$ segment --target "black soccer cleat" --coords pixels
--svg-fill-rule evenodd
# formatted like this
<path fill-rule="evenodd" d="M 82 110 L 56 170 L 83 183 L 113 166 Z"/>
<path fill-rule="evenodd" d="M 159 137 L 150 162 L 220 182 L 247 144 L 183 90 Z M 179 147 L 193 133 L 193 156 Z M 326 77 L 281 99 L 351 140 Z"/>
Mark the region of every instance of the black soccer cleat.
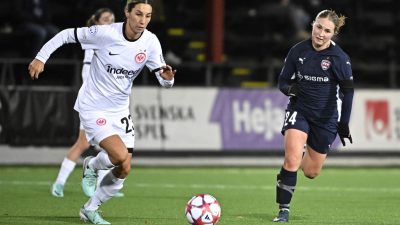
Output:
<path fill-rule="evenodd" d="M 273 222 L 289 222 L 289 209 L 282 208 L 282 210 L 281 208 L 278 214 L 278 216 L 273 219 Z"/>

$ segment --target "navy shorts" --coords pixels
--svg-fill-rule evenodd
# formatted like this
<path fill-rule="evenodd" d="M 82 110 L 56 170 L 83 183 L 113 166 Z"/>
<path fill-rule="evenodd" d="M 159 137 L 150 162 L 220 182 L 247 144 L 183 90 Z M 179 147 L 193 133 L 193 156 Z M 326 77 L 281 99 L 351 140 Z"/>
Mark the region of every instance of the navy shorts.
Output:
<path fill-rule="evenodd" d="M 331 149 L 331 145 L 336 138 L 337 128 L 337 122 L 333 121 L 326 121 L 323 123 L 319 123 L 309 120 L 297 111 L 286 110 L 285 113 L 284 123 L 281 131 L 283 135 L 287 129 L 295 129 L 300 130 L 308 134 L 307 144 L 316 151 L 322 154 L 327 154 Z"/>

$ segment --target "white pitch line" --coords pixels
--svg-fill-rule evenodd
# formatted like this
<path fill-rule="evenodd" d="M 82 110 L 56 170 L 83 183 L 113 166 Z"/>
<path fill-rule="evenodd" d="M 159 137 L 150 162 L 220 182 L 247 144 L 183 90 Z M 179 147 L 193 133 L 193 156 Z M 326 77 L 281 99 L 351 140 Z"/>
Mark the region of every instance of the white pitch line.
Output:
<path fill-rule="evenodd" d="M 165 188 L 174 189 L 178 188 L 185 189 L 219 189 L 248 190 L 275 190 L 275 186 L 269 185 L 271 186 L 259 185 L 261 186 L 251 185 L 215 185 L 193 184 L 184 185 L 167 183 L 162 184 L 144 183 L 134 183 L 133 186 L 140 188 L 154 188 L 158 189 L 160 188 L 164 189 Z M 400 193 L 400 188 L 384 188 L 348 187 L 322 187 L 300 186 L 296 188 L 296 190 L 307 191 L 320 191 L 327 192 L 325 191 L 338 192 L 369 192 L 392 193 Z M 0 185 L 27 185 L 50 186 L 53 182 L 45 181 L 20 181 L 16 180 L 10 181 L 0 180 Z"/>
<path fill-rule="evenodd" d="M 135 186 L 143 188 L 191 188 L 195 189 L 202 188 L 227 189 L 244 190 L 275 190 L 275 186 L 266 186 L 238 185 L 239 186 L 233 185 L 206 185 L 198 184 L 184 185 L 162 184 L 156 184 L 158 185 L 147 183 L 149 184 L 143 183 L 135 184 Z M 296 190 L 309 191 L 318 191 L 349 192 L 382 192 L 387 193 L 391 192 L 395 193 L 400 192 L 400 188 L 358 188 L 328 187 L 317 187 L 301 186 L 296 188 Z"/>

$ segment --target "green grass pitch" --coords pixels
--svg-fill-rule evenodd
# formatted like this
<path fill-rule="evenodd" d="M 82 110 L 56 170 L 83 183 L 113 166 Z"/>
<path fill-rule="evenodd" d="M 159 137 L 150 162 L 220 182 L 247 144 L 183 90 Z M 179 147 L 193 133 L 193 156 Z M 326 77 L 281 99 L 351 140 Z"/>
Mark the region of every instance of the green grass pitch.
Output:
<path fill-rule="evenodd" d="M 122 191 L 126 196 L 122 198 L 113 198 L 101 207 L 105 219 L 116 225 L 187 225 L 184 213 L 185 203 L 194 195 L 200 193 L 211 193 L 221 202 L 222 216 L 218 225 L 250 225 L 275 224 L 271 221 L 278 211 L 275 201 L 275 179 L 279 168 L 133 168 Z M 320 176 L 313 180 L 308 180 L 299 172 L 297 189 L 292 202 L 291 215 L 289 224 L 298 225 L 396 225 L 400 224 L 400 169 L 393 168 L 367 169 L 357 168 L 343 169 L 325 168 Z M 80 185 L 81 169 L 77 168 L 69 179 L 64 192 L 65 198 L 56 198 L 50 195 L 50 185 L 57 175 L 58 167 L 4 167 L 0 168 L 0 224 L 11 225 L 33 225 L 84 224 L 78 217 L 79 208 L 87 199 L 82 193 Z"/>

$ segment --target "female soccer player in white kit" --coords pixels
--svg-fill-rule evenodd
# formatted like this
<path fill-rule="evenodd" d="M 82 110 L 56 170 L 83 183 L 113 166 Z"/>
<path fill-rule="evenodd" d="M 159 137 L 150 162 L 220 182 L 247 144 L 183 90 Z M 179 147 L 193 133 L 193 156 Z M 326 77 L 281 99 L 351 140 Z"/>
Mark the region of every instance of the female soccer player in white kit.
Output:
<path fill-rule="evenodd" d="M 122 23 L 116 23 L 109 25 L 97 25 L 87 28 L 87 27 L 63 30 L 43 46 L 35 58 L 30 64 L 28 69 L 32 79 L 37 79 L 44 68 L 44 64 L 55 50 L 66 43 L 80 43 L 83 49 L 93 49 L 94 53 L 89 76 L 80 89 L 74 108 L 79 114 L 80 120 L 85 130 L 88 141 L 94 144 L 99 144 L 106 152 L 100 152 L 95 158 L 85 158 L 84 163 L 84 172 L 82 182 L 83 188 L 96 189 L 97 170 L 113 169 L 103 179 L 95 193 L 80 209 L 80 218 L 95 224 L 111 224 L 102 218 L 98 211 L 99 206 L 114 196 L 123 186 L 124 181 L 130 172 L 132 153 L 134 145 L 134 134 L 133 125 L 129 111 L 129 98 L 133 81 L 145 65 L 156 75 L 161 85 L 168 88 L 173 86 L 176 71 L 170 66 L 165 64 L 161 46 L 157 37 L 146 29 L 152 15 L 152 0 L 127 0 L 125 11 L 126 21 Z"/>

